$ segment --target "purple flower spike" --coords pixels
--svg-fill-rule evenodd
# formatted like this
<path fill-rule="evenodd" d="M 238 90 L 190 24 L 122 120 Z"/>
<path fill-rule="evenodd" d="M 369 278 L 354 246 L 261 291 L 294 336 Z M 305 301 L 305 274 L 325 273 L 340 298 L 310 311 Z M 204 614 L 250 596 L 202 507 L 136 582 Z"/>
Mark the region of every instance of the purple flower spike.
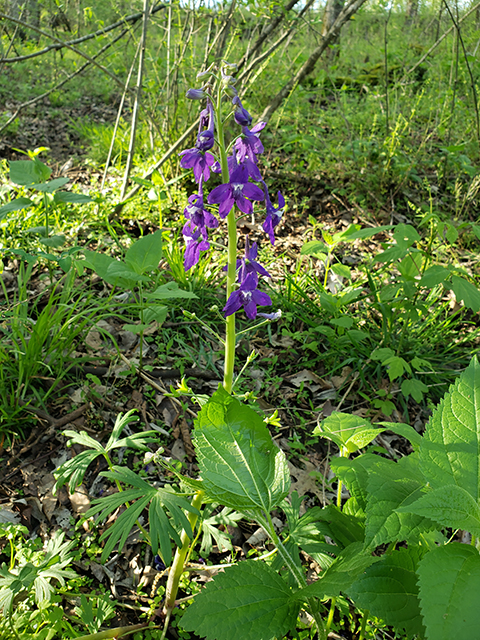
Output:
<path fill-rule="evenodd" d="M 265 197 L 267 217 L 262 227 L 269 237 L 271 244 L 273 245 L 275 241 L 274 229 L 279 223 L 282 217 L 285 204 L 285 199 L 279 190 L 277 196 L 277 202 L 278 206 L 276 208 L 271 202 L 267 186 L 263 181 Z"/>
<path fill-rule="evenodd" d="M 180 163 L 183 169 L 193 169 L 195 179 L 198 183 L 203 176 L 205 182 L 210 178 L 210 168 L 215 162 L 213 155 L 207 152 L 204 153 L 197 148 L 193 148 L 183 151 L 178 155 L 182 156 Z"/>
<path fill-rule="evenodd" d="M 211 191 L 207 199 L 210 204 L 214 203 L 219 205 L 219 214 L 221 218 L 225 218 L 230 212 L 235 204 L 244 214 L 251 214 L 253 210 L 252 200 L 260 201 L 264 199 L 264 193 L 258 186 L 247 182 L 248 178 L 248 174 L 243 166 L 239 166 L 230 174 L 230 182 L 225 184 L 221 184 Z"/>
<path fill-rule="evenodd" d="M 257 315 L 257 306 L 265 306 L 273 304 L 270 297 L 257 289 L 258 285 L 258 276 L 254 273 L 250 273 L 241 284 L 239 288 L 231 294 L 223 310 L 226 317 L 235 313 L 243 306 L 246 314 L 249 319 L 255 319 Z"/>
<path fill-rule="evenodd" d="M 184 259 L 184 265 L 185 271 L 187 271 L 199 262 L 200 252 L 208 250 L 210 246 L 209 242 L 202 237 L 200 228 L 195 228 L 189 220 L 184 226 L 182 232 L 184 236 L 186 244 L 186 247 Z"/>
<path fill-rule="evenodd" d="M 234 118 L 237 123 L 242 126 L 250 127 L 252 122 L 252 117 L 249 113 L 243 106 L 238 95 L 233 98 L 232 102 L 235 106 L 235 111 Z"/>

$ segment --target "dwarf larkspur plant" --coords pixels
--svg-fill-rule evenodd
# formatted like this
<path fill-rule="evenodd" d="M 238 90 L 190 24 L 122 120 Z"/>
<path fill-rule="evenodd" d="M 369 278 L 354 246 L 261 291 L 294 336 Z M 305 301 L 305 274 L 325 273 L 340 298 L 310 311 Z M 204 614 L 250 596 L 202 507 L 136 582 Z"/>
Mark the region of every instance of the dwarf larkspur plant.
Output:
<path fill-rule="evenodd" d="M 201 116 L 196 146 L 180 154 L 182 166 L 192 168 L 199 187 L 185 209 L 185 270 L 190 270 L 210 247 L 209 231 L 226 223 L 228 238 L 225 362 L 223 385 L 203 404 L 195 423 L 193 439 L 200 475 L 199 480 L 183 476 L 157 451 L 155 460 L 170 471 L 161 489 L 127 468 L 112 466 L 101 475 L 116 483 L 120 491 L 94 501 L 88 515 L 105 520 L 120 507 L 127 507 L 101 538 L 107 541 L 101 559 L 106 560 L 117 544 L 120 550 L 132 528 L 148 513 L 148 524 L 140 528 L 162 568 L 170 564 L 162 609 L 165 638 L 187 562 L 202 533 L 204 551 L 216 540 L 218 547 L 229 548 L 229 538 L 215 526 L 237 522 L 240 514 L 261 525 L 274 547 L 264 558 L 250 559 L 228 566 L 206 585 L 181 617 L 180 626 L 210 640 L 226 640 L 234 635 L 245 640 L 270 640 L 294 633 L 300 611 L 307 610 L 318 639 L 326 640 L 333 621 L 337 598 L 347 596 L 365 611 L 359 629 L 351 629 L 360 640 L 367 638 L 368 611 L 408 636 L 436 640 L 476 636 L 476 600 L 480 584 L 480 557 L 476 546 L 480 535 L 478 452 L 480 437 L 480 366 L 474 361 L 434 414 L 423 438 L 409 425 L 388 423 L 374 426 L 361 417 L 333 412 L 314 432 L 335 442 L 340 454 L 329 463 L 337 477 L 337 504 L 302 510 L 302 498 L 290 490 L 290 475 L 285 455 L 274 443 L 263 418 L 255 411 L 232 396 L 236 334 L 234 315 L 242 309 L 250 320 L 259 316 L 258 308 L 272 303 L 268 295 L 258 289 L 261 280 L 270 274 L 257 260 L 258 248 L 246 238 L 243 256 L 237 257 L 237 216 L 253 211 L 254 202 L 265 202 L 264 229 L 272 243 L 285 201 L 280 193 L 274 207 L 256 162 L 263 149 L 259 136 L 263 122 L 251 128 L 251 118 L 237 95 L 226 64 L 218 72 L 211 68 L 205 86 L 188 92 L 188 97 L 208 102 Z M 387 428 L 410 441 L 414 452 L 394 462 L 365 449 Z M 85 470 L 86 456 L 79 470 L 72 460 L 57 471 L 59 481 L 75 487 Z M 86 442 L 84 434 L 71 435 L 73 440 L 90 446 L 89 459 L 108 453 L 111 441 L 103 448 Z M 231 118 L 242 131 L 229 147 L 225 146 L 224 126 Z M 318 563 L 318 575 L 307 582 L 301 551 Z M 451 530 L 461 529 L 471 534 L 472 546 L 450 541 Z M 224 181 L 205 197 L 204 186 L 218 168 Z M 284 532 L 275 528 L 272 511 L 282 511 L 286 522 Z M 130 435 L 130 441 L 144 445 L 152 434 Z M 183 493 L 167 479 L 173 477 L 180 482 Z M 225 104 L 232 106 L 224 121 L 222 114 Z M 343 486 L 347 486 L 351 496 L 344 502 Z M 219 220 L 208 206 L 217 204 Z M 276 319 L 276 314 L 262 314 L 268 318 Z"/>

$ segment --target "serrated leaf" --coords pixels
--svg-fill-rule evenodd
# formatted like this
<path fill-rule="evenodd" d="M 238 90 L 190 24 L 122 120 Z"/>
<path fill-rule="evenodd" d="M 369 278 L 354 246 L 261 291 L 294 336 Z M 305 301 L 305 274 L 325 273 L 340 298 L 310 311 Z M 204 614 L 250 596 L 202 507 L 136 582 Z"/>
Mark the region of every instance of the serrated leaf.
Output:
<path fill-rule="evenodd" d="M 375 437 L 385 430 L 384 428 L 377 428 L 371 425 L 369 421 L 356 415 L 349 414 L 338 412 L 333 412 L 330 416 L 323 420 L 321 424 L 314 429 L 313 434 L 328 438 L 334 442 L 341 448 L 346 448 L 350 454 L 370 444 Z"/>
<path fill-rule="evenodd" d="M 402 627 L 408 633 L 422 636 L 424 632 L 419 604 L 416 570 L 420 555 L 419 549 L 415 547 L 411 549 L 401 549 L 385 555 L 378 562 L 367 568 L 365 572 L 347 591 L 347 595 L 353 599 L 358 608 L 367 609 L 375 616 L 380 618 L 397 629 Z"/>
<path fill-rule="evenodd" d="M 475 356 L 469 365 L 442 400 L 434 412 L 426 428 L 420 449 L 420 463 L 423 474 L 433 489 L 455 484 L 469 493 L 477 503 L 480 498 L 480 470 L 478 462 L 478 452 L 480 448 L 480 366 Z"/>
<path fill-rule="evenodd" d="M 254 410 L 235 399 L 221 387 L 202 408 L 195 423 L 194 443 L 206 495 L 213 501 L 238 510 L 260 510 L 264 513 L 269 513 L 287 495 L 290 484 L 290 476 L 285 456 L 275 445 L 263 420 Z"/>
<path fill-rule="evenodd" d="M 320 579 L 295 594 L 295 598 L 300 599 L 304 601 L 311 597 L 323 598 L 326 597 L 335 597 L 339 596 L 341 592 L 348 590 L 355 580 L 359 578 L 369 566 L 380 560 L 380 557 L 374 557 L 370 554 L 363 551 L 363 546 L 361 542 L 355 542 L 344 549 L 337 557 L 327 570 L 321 575 Z"/>
<path fill-rule="evenodd" d="M 467 491 L 456 485 L 447 485 L 433 490 L 421 496 L 414 502 L 397 509 L 397 513 L 409 513 L 428 518 L 438 523 L 443 527 L 466 530 L 476 537 L 480 537 L 480 508 L 478 504 Z"/>
<path fill-rule="evenodd" d="M 162 258 L 162 229 L 142 237 L 135 242 L 128 250 L 125 257 L 126 262 L 133 271 L 140 275 L 153 270 L 157 268 L 159 263 Z"/>
<path fill-rule="evenodd" d="M 384 543 L 416 540 L 421 533 L 435 528 L 434 524 L 425 514 L 417 515 L 410 513 L 399 512 L 398 508 L 416 501 L 420 496 L 425 484 L 425 480 L 418 467 L 418 456 L 413 454 L 395 462 L 378 457 L 377 463 L 368 470 L 365 543 L 368 548 L 372 549 Z"/>
<path fill-rule="evenodd" d="M 317 515 L 317 520 L 328 523 L 330 531 L 326 534 L 335 541 L 339 549 L 345 548 L 356 542 L 363 542 L 365 533 L 363 522 L 353 516 L 346 514 L 332 503 L 319 511 Z M 335 548 L 332 548 L 332 552 L 335 552 Z"/>
<path fill-rule="evenodd" d="M 478 634 L 478 619 L 480 584 L 480 555 L 474 547 L 458 543 L 452 543 L 434 549 L 425 555 L 420 562 L 417 570 L 418 576 L 420 603 L 427 632 L 426 636 L 427 640 L 452 640 L 452 638 L 476 638 Z"/>
<path fill-rule="evenodd" d="M 183 616 L 180 623 L 184 629 L 211 640 L 216 640 L 235 636 L 244 640 L 270 640 L 284 637 L 294 625 L 301 605 L 292 599 L 292 591 L 274 569 L 263 563 L 251 561 L 244 561 L 234 566 L 226 568 L 224 572 L 217 575 L 194 600 Z"/>

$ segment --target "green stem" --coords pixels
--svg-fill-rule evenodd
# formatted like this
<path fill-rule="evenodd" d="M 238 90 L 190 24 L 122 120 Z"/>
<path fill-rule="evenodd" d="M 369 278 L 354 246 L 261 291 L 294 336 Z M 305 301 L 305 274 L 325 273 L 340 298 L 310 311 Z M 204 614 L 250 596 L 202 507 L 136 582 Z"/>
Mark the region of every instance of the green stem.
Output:
<path fill-rule="evenodd" d="M 169 572 L 165 595 L 165 601 L 163 611 L 167 618 L 166 625 L 164 630 L 166 634 L 166 627 L 172 611 L 175 606 L 176 597 L 178 592 L 179 582 L 184 569 L 186 559 L 190 546 L 190 539 L 184 529 L 180 535 L 181 547 L 177 548 L 173 562 Z M 203 500 L 204 494 L 200 490 L 194 497 L 191 504 L 195 509 L 200 510 Z M 188 520 L 192 530 L 194 530 L 198 517 L 195 513 L 189 512 L 188 516 Z"/>
<path fill-rule="evenodd" d="M 369 610 L 364 610 L 363 616 L 362 619 L 360 631 L 359 638 L 358 640 L 364 640 L 365 636 L 366 629 L 366 625 L 368 620 L 369 614 Z"/>
<path fill-rule="evenodd" d="M 235 327 L 235 314 L 232 314 L 226 318 L 225 364 L 224 365 L 224 377 L 223 386 L 228 393 L 232 393 L 234 371 L 235 349 L 236 336 Z M 227 266 L 227 288 L 226 295 L 227 301 L 233 290 L 236 278 L 237 226 L 236 228 L 235 208 L 232 208 L 227 217 L 228 249 L 227 252 L 228 259 Z M 222 182 L 225 184 L 229 182 L 229 174 L 227 156 L 225 145 L 223 122 L 221 116 L 221 98 L 222 92 L 220 84 L 217 95 L 217 102 L 215 111 L 216 117 L 217 140 L 220 156 L 220 163 L 222 171 Z"/>
<path fill-rule="evenodd" d="M 341 480 L 339 479 L 338 478 L 337 491 L 337 506 L 340 510 L 341 509 L 342 503 L 342 498 L 341 500 L 342 492 L 342 488 L 343 484 Z M 341 447 L 339 456 L 342 457 L 348 457 L 348 451 L 345 447 Z"/>
<path fill-rule="evenodd" d="M 325 627 L 325 631 L 328 636 L 329 632 L 332 624 L 335 610 L 336 602 L 336 597 L 331 598 L 331 604 L 330 609 Z"/>

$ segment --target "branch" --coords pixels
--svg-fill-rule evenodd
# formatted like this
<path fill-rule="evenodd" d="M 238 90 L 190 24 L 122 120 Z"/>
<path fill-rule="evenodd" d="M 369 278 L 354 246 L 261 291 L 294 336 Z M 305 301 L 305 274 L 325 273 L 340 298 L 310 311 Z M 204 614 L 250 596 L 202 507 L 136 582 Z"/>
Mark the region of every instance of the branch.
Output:
<path fill-rule="evenodd" d="M 306 76 L 312 72 L 317 61 L 332 41 L 336 39 L 340 30 L 344 23 L 348 21 L 364 3 L 367 0 L 351 0 L 351 2 L 343 9 L 326 35 L 321 39 L 321 43 L 313 52 L 296 74 L 277 94 L 266 108 L 261 116 L 261 120 L 268 121 L 283 101 L 296 87 Z"/>
<path fill-rule="evenodd" d="M 21 110 L 36 103 L 36 102 L 40 101 L 54 91 L 60 88 L 73 78 L 81 73 L 92 63 L 86 61 L 78 70 L 44 93 L 24 103 L 20 104 L 14 114 L 9 119 L 0 129 L 0 133 L 6 129 L 17 117 Z M 115 38 L 104 46 L 94 57 L 95 59 L 101 55 L 109 48 L 124 36 L 129 31 L 126 29 Z"/>
<path fill-rule="evenodd" d="M 265 30 L 260 34 L 252 48 L 246 53 L 238 64 L 238 71 L 240 71 L 247 62 L 249 58 L 255 54 L 269 36 L 276 28 L 284 18 L 287 12 L 291 10 L 300 0 L 290 0 L 286 6 L 271 20 Z"/>
<path fill-rule="evenodd" d="M 416 64 L 405 72 L 405 75 L 408 75 L 414 72 L 426 59 L 439 45 L 446 37 L 450 32 L 456 28 L 456 26 L 454 23 L 432 46 L 422 57 Z M 458 20 L 458 26 L 470 15 L 480 7 L 480 2 L 476 4 L 463 15 L 461 19 Z"/>
<path fill-rule="evenodd" d="M 5 57 L 0 59 L 0 62 L 7 63 L 11 63 L 21 61 L 42 55 L 52 50 L 58 50 L 66 46 L 75 45 L 103 35 L 129 22 L 134 23 L 143 17 L 143 12 L 138 12 L 122 19 L 93 33 L 65 42 L 60 41 L 55 44 L 48 46 L 43 49 L 27 55 L 12 57 L 9 58 Z M 161 4 L 154 7 L 151 11 L 151 15 L 167 7 L 169 5 Z M 29 27 L 31 25 L 25 25 Z"/>
<path fill-rule="evenodd" d="M 69 44 L 50 34 L 32 25 L 8 15 L 0 12 L 0 18 L 7 19 L 19 25 L 34 31 L 42 35 L 55 41 L 68 48 L 78 55 L 84 58 L 97 67 L 123 88 L 124 85 L 121 80 L 101 64 L 95 61 L 95 59 Z"/>

